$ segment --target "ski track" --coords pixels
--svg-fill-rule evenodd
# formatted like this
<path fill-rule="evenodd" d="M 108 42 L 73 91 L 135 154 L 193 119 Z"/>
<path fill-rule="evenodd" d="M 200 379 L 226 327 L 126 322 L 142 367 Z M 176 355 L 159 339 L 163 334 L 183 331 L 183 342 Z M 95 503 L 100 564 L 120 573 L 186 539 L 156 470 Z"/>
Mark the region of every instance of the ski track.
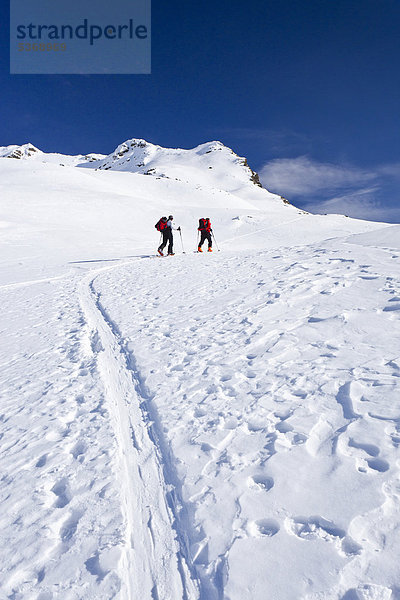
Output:
<path fill-rule="evenodd" d="M 9 290 L 21 288 L 39 284 L 44 283 L 50 283 L 64 279 L 71 276 L 72 272 L 71 269 L 68 273 L 58 276 L 51 277 L 33 280 L 29 280 L 20 282 L 13 283 L 0 286 L 0 290 Z"/>
<path fill-rule="evenodd" d="M 393 251 L 358 247 L 337 240 L 308 246 L 239 254 L 189 255 L 159 260 L 135 259 L 67 277 L 3 286 L 3 317 L 10 331 L 17 304 L 26 321 L 16 323 L 16 355 L 1 357 L 8 372 L 4 390 L 10 400 L 4 404 L 1 418 L 2 498 L 4 509 L 0 527 L 14 518 L 13 538 L 3 541 L 4 598 L 36 600 L 108 600 L 112 598 L 154 600 L 371 600 L 400 599 L 400 570 L 391 557 L 399 554 L 400 474 L 400 407 L 398 396 L 400 369 L 400 272 Z M 9 556 L 5 549 L 16 541 L 22 549 L 18 556 Z M 26 288 L 34 284 L 37 291 L 34 301 Z M 13 400 L 23 393 L 27 400 L 21 405 Z"/>
<path fill-rule="evenodd" d="M 198 580 L 190 574 L 184 537 L 180 533 L 180 508 L 171 481 L 165 482 L 164 473 L 168 471 L 168 457 L 162 454 L 162 447 L 150 401 L 142 389 L 132 359 L 126 354 L 123 342 L 115 324 L 111 320 L 99 301 L 93 285 L 96 276 L 89 274 L 80 285 L 80 300 L 90 332 L 91 347 L 96 357 L 109 404 L 114 430 L 118 443 L 121 495 L 126 526 L 125 554 L 123 568 L 123 574 L 125 578 L 124 595 L 129 600 L 137 597 L 171 600 L 180 598 L 187 600 L 198 598 Z M 103 267 L 100 272 L 110 271 L 116 267 Z"/>

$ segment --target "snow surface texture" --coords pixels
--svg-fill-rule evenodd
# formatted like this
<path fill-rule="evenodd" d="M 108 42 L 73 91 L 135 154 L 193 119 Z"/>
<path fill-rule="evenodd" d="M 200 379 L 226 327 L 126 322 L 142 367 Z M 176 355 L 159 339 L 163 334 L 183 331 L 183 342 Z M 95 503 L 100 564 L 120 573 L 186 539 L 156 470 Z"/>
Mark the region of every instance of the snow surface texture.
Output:
<path fill-rule="evenodd" d="M 8 153 L 25 147 L 7 147 L 0 162 L 1 298 L 1 559 L 0 598 L 32 600 L 139 600 L 395 600 L 400 598 L 399 456 L 400 436 L 400 227 L 329 216 L 310 216 L 255 185 L 250 169 L 228 149 L 214 143 L 189 151 L 167 150 L 130 140 L 121 146 L 149 154 L 159 174 L 151 178 L 138 170 L 124 171 L 108 157 L 100 159 L 110 170 L 67 157 L 55 160 L 21 151 L 21 160 L 9 160 Z M 182 228 L 185 255 L 175 233 L 176 257 L 155 258 L 158 235 L 153 225 L 161 215 L 172 213 Z M 197 218 L 210 216 L 221 252 L 195 254 Z"/>

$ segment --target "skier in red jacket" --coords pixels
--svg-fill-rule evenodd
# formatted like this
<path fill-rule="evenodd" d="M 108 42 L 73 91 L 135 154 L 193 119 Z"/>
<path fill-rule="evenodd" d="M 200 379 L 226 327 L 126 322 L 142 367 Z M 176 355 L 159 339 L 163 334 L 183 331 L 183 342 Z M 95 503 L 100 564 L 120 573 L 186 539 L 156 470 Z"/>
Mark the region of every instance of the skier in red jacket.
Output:
<path fill-rule="evenodd" d="M 212 252 L 212 242 L 211 231 L 212 233 L 211 223 L 209 218 L 199 218 L 199 224 L 198 231 L 200 231 L 201 235 L 198 247 L 198 252 L 202 252 L 202 245 L 207 238 L 208 244 L 208 252 Z"/>

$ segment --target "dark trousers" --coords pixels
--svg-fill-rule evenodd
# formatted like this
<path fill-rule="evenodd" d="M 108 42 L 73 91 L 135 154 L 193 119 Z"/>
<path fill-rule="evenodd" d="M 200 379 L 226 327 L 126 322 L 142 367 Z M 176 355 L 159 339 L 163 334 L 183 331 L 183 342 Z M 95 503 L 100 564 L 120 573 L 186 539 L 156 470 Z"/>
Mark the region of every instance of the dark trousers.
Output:
<path fill-rule="evenodd" d="M 199 247 L 201 247 L 206 239 L 208 240 L 208 247 L 211 248 L 212 246 L 212 241 L 211 232 L 209 232 L 205 230 L 204 230 L 200 232 L 201 234 L 199 245 Z"/>
<path fill-rule="evenodd" d="M 163 251 L 168 242 L 168 253 L 172 253 L 173 251 L 173 237 L 172 230 L 168 227 L 162 231 L 162 242 L 158 249 L 161 251 Z"/>

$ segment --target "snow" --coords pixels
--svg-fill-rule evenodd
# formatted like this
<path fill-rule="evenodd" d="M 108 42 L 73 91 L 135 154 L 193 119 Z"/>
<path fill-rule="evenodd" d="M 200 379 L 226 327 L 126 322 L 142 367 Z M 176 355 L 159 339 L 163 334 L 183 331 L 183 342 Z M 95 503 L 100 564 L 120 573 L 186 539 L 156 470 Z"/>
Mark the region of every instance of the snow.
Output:
<path fill-rule="evenodd" d="M 399 239 L 400 241 L 400 226 L 396 225 L 391 225 L 393 226 L 383 228 L 375 231 L 362 234 L 357 234 L 349 238 L 349 241 L 354 244 L 369 246 L 383 247 L 383 248 L 400 250 Z"/>
<path fill-rule="evenodd" d="M 77 161 L 45 161 L 28 156 L 22 160 L 0 158 L 1 293 L 1 413 L 0 417 L 2 598 L 42 600 L 176 599 L 227 600 L 384 600 L 400 598 L 399 536 L 400 354 L 400 227 L 349 219 L 340 215 L 315 216 L 304 213 L 254 184 L 240 158 L 217 142 L 189 151 L 161 149 L 144 142 L 131 150 L 148 153 L 159 174 L 153 177 L 120 168 L 119 160 L 110 169 L 77 167 Z M 185 255 L 175 232 L 176 257 L 157 258 L 154 254 L 159 236 L 153 226 L 161 215 L 172 213 L 182 228 Z M 198 217 L 210 216 L 221 252 L 194 254 Z"/>

